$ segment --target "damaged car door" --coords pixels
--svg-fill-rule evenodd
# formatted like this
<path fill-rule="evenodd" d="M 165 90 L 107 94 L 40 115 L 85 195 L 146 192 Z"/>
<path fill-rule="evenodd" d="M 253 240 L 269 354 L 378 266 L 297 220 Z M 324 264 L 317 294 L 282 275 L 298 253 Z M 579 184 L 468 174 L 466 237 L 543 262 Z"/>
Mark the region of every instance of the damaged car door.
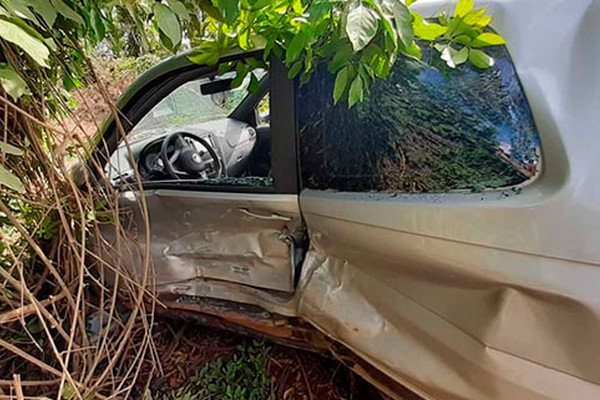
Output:
<path fill-rule="evenodd" d="M 106 130 L 104 147 L 114 147 L 105 170 L 112 185 L 120 190 L 122 206 L 132 212 L 129 240 L 151 248 L 156 292 L 195 296 L 210 294 L 227 298 L 227 288 L 237 285 L 288 293 L 293 291 L 296 270 L 304 234 L 298 205 L 293 130 L 286 129 L 286 100 L 269 101 L 287 96 L 285 84 L 273 89 L 272 83 L 282 71 L 282 66 L 253 72 L 257 83 L 249 94 L 250 75 L 234 88 L 235 72 L 219 75 L 217 67 L 207 68 L 191 64 L 184 55 L 164 63 L 162 70 L 152 70 L 149 75 L 138 80 L 125 96 L 124 111 L 125 139 L 115 143 L 116 128 Z M 134 188 L 136 170 L 141 179 L 150 225 L 151 237 L 148 244 L 138 231 L 144 220 L 138 204 L 141 193 Z M 133 256 L 130 262 L 133 269 L 140 268 Z"/>

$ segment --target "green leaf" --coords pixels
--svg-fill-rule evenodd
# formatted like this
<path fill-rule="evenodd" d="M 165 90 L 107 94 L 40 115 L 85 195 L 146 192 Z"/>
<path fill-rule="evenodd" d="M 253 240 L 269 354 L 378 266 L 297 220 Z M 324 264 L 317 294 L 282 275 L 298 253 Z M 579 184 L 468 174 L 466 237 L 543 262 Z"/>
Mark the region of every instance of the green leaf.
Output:
<path fill-rule="evenodd" d="M 75 88 L 80 88 L 84 86 L 82 82 L 76 77 L 72 75 L 68 72 L 64 72 L 63 75 L 62 79 L 63 81 L 63 85 L 67 91 L 70 91 Z"/>
<path fill-rule="evenodd" d="M 335 80 L 333 96 L 334 104 L 338 103 L 345 91 L 348 84 L 349 76 L 349 67 L 344 67 L 338 72 Z"/>
<path fill-rule="evenodd" d="M 40 15 L 46 24 L 50 27 L 52 27 L 56 19 L 57 15 L 56 11 L 52 5 L 49 0 L 23 0 L 28 6 L 32 7 L 35 12 Z"/>
<path fill-rule="evenodd" d="M 188 57 L 192 62 L 197 64 L 204 65 L 215 65 L 219 62 L 221 55 L 220 49 L 217 42 L 213 40 L 206 40 L 202 42 L 200 47 L 195 49 L 192 55 Z"/>
<path fill-rule="evenodd" d="M 381 7 L 378 3 L 371 0 L 367 0 L 369 5 L 373 6 L 376 11 L 377 9 L 382 26 L 387 34 L 386 40 L 388 39 L 392 41 L 393 46 L 394 50 L 398 44 L 398 33 L 393 18 L 389 9 L 391 8 L 388 2 L 384 2 Z"/>
<path fill-rule="evenodd" d="M 47 61 L 49 54 L 49 50 L 43 42 L 29 34 L 28 32 L 16 24 L 6 20 L 0 19 L 0 36 L 1 38 L 18 46 L 26 52 L 35 62 L 44 67 L 48 67 Z"/>
<path fill-rule="evenodd" d="M 448 31 L 448 36 L 452 36 L 453 38 L 463 36 L 468 36 L 473 39 L 480 34 L 479 28 L 473 26 L 466 23 L 464 19 L 458 18 L 453 18 L 447 23 Z"/>
<path fill-rule="evenodd" d="M 462 18 L 468 14 L 474 9 L 475 5 L 475 0 L 459 0 L 456 6 L 454 13 L 454 17 L 458 18 Z"/>
<path fill-rule="evenodd" d="M 414 39 L 414 34 L 412 22 L 413 22 L 413 17 L 406 5 L 399 2 L 399 1 L 395 3 L 394 9 L 394 16 L 396 27 L 397 32 L 399 38 L 406 47 L 410 46 Z"/>
<path fill-rule="evenodd" d="M 420 60 L 422 56 L 422 52 L 420 47 L 413 41 L 410 46 L 406 49 L 403 50 L 405 54 L 416 59 Z"/>
<path fill-rule="evenodd" d="M 405 0 L 406 6 L 409 7 L 418 0 Z"/>
<path fill-rule="evenodd" d="M 329 0 L 316 0 L 309 5 L 308 12 L 310 20 L 314 21 L 318 20 L 331 11 L 334 5 L 334 3 Z"/>
<path fill-rule="evenodd" d="M 437 18 L 440 23 L 441 24 L 445 26 L 448 24 L 449 20 L 446 12 L 442 11 L 438 14 Z"/>
<path fill-rule="evenodd" d="M 456 66 L 460 65 L 464 63 L 468 60 L 469 54 L 469 49 L 468 47 L 464 47 L 460 50 L 456 51 L 452 53 L 453 60 Z"/>
<path fill-rule="evenodd" d="M 453 37 L 453 42 L 462 44 L 467 45 L 468 45 L 472 42 L 472 38 L 468 35 L 460 35 L 454 38 Z"/>
<path fill-rule="evenodd" d="M 0 141 L 0 152 L 4 154 L 10 155 L 21 156 L 23 155 L 23 151 L 20 149 L 12 145 L 5 142 Z"/>
<path fill-rule="evenodd" d="M 218 69 L 218 75 L 223 75 L 233 70 L 235 66 L 235 63 L 233 62 L 225 62 L 227 63 L 223 63 L 219 64 Z"/>
<path fill-rule="evenodd" d="M 215 48 L 214 50 L 208 49 L 200 49 L 199 51 L 188 57 L 190 61 L 196 64 L 203 65 L 215 65 L 219 62 L 220 56 L 219 52 Z"/>
<path fill-rule="evenodd" d="M 336 52 L 334 53 L 333 58 L 328 67 L 328 70 L 332 73 L 334 73 L 347 64 L 351 60 L 354 55 L 354 51 L 352 45 L 346 42 L 343 46 L 337 48 Z"/>
<path fill-rule="evenodd" d="M 486 69 L 494 65 L 494 59 L 489 56 L 482 51 L 475 49 L 471 49 L 469 53 L 469 61 L 476 67 L 482 69 Z"/>
<path fill-rule="evenodd" d="M 473 47 L 486 47 L 506 44 L 505 39 L 501 36 L 495 33 L 485 32 L 476 37 L 470 44 Z"/>
<path fill-rule="evenodd" d="M 271 4 L 272 4 L 272 0 L 252 0 L 250 3 L 252 12 L 253 11 L 256 11 L 262 9 Z"/>
<path fill-rule="evenodd" d="M 442 60 L 446 61 L 446 64 L 451 68 L 455 68 L 460 65 L 466 62 L 469 56 L 469 51 L 468 47 L 464 47 L 458 51 L 451 46 L 441 46 L 444 47 L 441 51 L 441 56 Z M 436 44 L 436 49 L 441 50 L 437 46 Z"/>
<path fill-rule="evenodd" d="M 372 57 L 370 65 L 375 75 L 380 78 L 384 78 L 388 77 L 391 69 L 391 64 L 388 59 L 388 58 L 384 53 L 380 51 Z"/>
<path fill-rule="evenodd" d="M 90 13 L 92 29 L 93 29 L 97 41 L 101 41 L 105 36 L 106 32 L 106 28 L 101 14 L 99 10 L 92 9 Z"/>
<path fill-rule="evenodd" d="M 5 12 L 3 12 L 0 6 L 0 16 L 3 20 L 11 22 L 21 28 L 31 36 L 38 39 L 44 43 L 47 39 L 37 30 L 28 23 L 24 20 L 20 18 L 14 17 Z M 38 21 L 39 17 L 36 16 L 35 19 Z M 37 21 L 36 25 L 39 25 Z"/>
<path fill-rule="evenodd" d="M 348 101 L 348 107 L 351 108 L 357 103 L 363 100 L 364 92 L 364 87 L 363 80 L 360 74 L 357 74 L 356 78 L 353 81 L 351 85 L 349 90 Z"/>
<path fill-rule="evenodd" d="M 360 51 L 374 38 L 377 32 L 379 16 L 370 8 L 369 8 L 359 3 L 356 5 L 350 6 L 347 17 L 346 32 L 350 41 L 352 44 L 354 51 Z"/>
<path fill-rule="evenodd" d="M 248 90 L 251 94 L 258 95 L 260 92 L 260 83 L 255 74 L 251 72 L 250 76 L 250 80 L 248 88 Z"/>
<path fill-rule="evenodd" d="M 236 20 L 239 15 L 240 10 L 239 5 L 239 0 L 218 0 L 218 7 L 222 14 L 227 24 L 231 24 Z"/>
<path fill-rule="evenodd" d="M 58 47 L 54 39 L 52 38 L 45 38 L 44 40 L 44 44 L 52 51 L 54 52 L 57 51 Z"/>
<path fill-rule="evenodd" d="M 212 0 L 199 0 L 198 3 L 201 9 L 209 16 L 220 22 L 225 22 L 221 13 L 218 8 L 213 5 L 211 1 Z"/>
<path fill-rule="evenodd" d="M 299 14 L 302 14 L 304 11 L 304 7 L 301 0 L 292 0 L 292 7 L 293 11 Z"/>
<path fill-rule="evenodd" d="M 488 15 L 486 15 L 482 17 L 476 22 L 475 26 L 479 28 L 484 28 L 490 24 L 492 20 L 492 17 Z"/>
<path fill-rule="evenodd" d="M 79 25 L 83 25 L 84 21 L 82 17 L 68 5 L 62 0 L 50 0 L 52 4 L 58 13 L 64 17 L 73 21 Z"/>
<path fill-rule="evenodd" d="M 11 66 L 4 63 L 0 63 L 0 83 L 7 94 L 11 97 L 16 101 L 23 95 L 29 93 L 28 89 L 27 84 L 21 77 Z M 6 152 L 6 148 L 2 148 L 0 141 L 0 151 Z M 14 154 L 13 152 L 8 154 Z"/>
<path fill-rule="evenodd" d="M 294 61 L 299 57 L 305 47 L 307 43 L 308 36 L 306 31 L 300 31 L 295 35 L 290 43 L 287 48 L 286 53 L 286 58 L 285 60 L 287 64 L 289 64 Z"/>
<path fill-rule="evenodd" d="M 293 63 L 288 72 L 288 77 L 289 79 L 293 79 L 297 76 L 301 69 L 303 65 L 302 61 L 300 60 Z"/>
<path fill-rule="evenodd" d="M 425 21 L 420 14 L 414 13 L 412 14 L 414 18 L 413 23 L 414 35 L 423 40 L 429 41 L 433 41 L 448 31 L 448 28 L 439 24 L 435 23 L 430 23 Z"/>
<path fill-rule="evenodd" d="M 306 50 L 306 56 L 304 57 L 305 65 L 304 71 L 305 73 L 306 74 L 311 72 L 313 67 L 313 62 L 314 52 L 312 47 L 307 45 Z"/>
<path fill-rule="evenodd" d="M 486 11 L 486 7 L 475 10 L 474 10 L 463 17 L 463 21 L 468 24 L 472 26 L 475 25 L 483 18 Z"/>
<path fill-rule="evenodd" d="M 259 59 L 255 58 L 247 58 L 246 60 L 245 58 L 246 65 L 247 63 L 251 70 L 262 69 L 268 70 L 268 65 L 264 62 Z"/>
<path fill-rule="evenodd" d="M 190 19 L 190 14 L 188 10 L 184 4 L 180 1 L 176 0 L 168 0 L 169 6 L 172 11 L 177 15 L 180 21 L 189 21 Z"/>
<path fill-rule="evenodd" d="M 65 381 L 65 385 L 63 387 L 61 394 L 61 400 L 72 400 L 76 398 L 78 393 L 76 389 L 69 383 Z"/>
<path fill-rule="evenodd" d="M 4 166 L 0 165 L 0 184 L 7 187 L 20 193 L 24 192 L 24 188 L 19 178 L 14 175 L 11 171 L 7 170 Z"/>
<path fill-rule="evenodd" d="M 175 13 L 168 7 L 160 3 L 154 3 L 153 9 L 156 21 L 159 29 L 169 40 L 172 48 L 177 47 L 181 40 L 181 30 L 179 22 Z"/>
<path fill-rule="evenodd" d="M 8 10 L 12 11 L 17 17 L 26 19 L 37 23 L 35 15 L 31 12 L 27 6 L 27 4 L 20 0 L 2 0 L 1 2 L 4 7 Z"/>
<path fill-rule="evenodd" d="M 239 47 L 243 50 L 249 50 L 252 46 L 251 47 L 250 34 L 250 29 L 242 29 L 238 34 L 238 41 Z"/>
<path fill-rule="evenodd" d="M 188 57 L 190 60 L 192 62 L 199 65 L 215 65 L 218 61 L 218 55 L 215 62 L 215 53 L 211 52 L 201 52 L 195 54 Z"/>
<path fill-rule="evenodd" d="M 236 76 L 232 82 L 231 84 L 231 88 L 233 89 L 238 87 L 241 86 L 250 70 L 248 66 L 243 62 L 242 63 L 241 61 L 237 63 L 236 68 Z"/>

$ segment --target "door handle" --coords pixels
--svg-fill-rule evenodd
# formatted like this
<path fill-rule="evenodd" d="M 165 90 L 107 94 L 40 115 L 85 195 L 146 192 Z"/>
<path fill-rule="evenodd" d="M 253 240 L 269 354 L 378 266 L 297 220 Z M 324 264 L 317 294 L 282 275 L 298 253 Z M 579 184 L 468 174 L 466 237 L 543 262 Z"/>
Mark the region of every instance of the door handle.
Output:
<path fill-rule="evenodd" d="M 249 210 L 250 209 L 244 208 L 240 208 L 239 211 L 248 216 L 253 217 L 258 219 L 269 220 L 276 220 L 289 222 L 293 219 L 290 217 L 280 215 L 275 213 L 271 213 L 270 215 L 263 215 L 254 213 Z"/>

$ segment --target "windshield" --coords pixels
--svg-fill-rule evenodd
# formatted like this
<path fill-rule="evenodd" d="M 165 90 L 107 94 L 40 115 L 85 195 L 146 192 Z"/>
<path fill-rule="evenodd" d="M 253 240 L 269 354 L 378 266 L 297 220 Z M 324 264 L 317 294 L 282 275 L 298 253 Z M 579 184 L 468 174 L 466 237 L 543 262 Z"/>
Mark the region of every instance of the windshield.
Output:
<path fill-rule="evenodd" d="M 180 86 L 163 99 L 148 112 L 131 131 L 128 138 L 131 143 L 152 137 L 163 135 L 166 130 L 172 131 L 186 126 L 204 123 L 223 119 L 228 117 L 242 101 L 247 94 L 247 87 L 250 81 L 249 77 L 237 88 L 214 94 L 202 94 L 201 88 L 203 84 L 216 79 L 230 79 L 235 77 L 235 71 L 218 77 L 203 78 L 188 82 Z"/>

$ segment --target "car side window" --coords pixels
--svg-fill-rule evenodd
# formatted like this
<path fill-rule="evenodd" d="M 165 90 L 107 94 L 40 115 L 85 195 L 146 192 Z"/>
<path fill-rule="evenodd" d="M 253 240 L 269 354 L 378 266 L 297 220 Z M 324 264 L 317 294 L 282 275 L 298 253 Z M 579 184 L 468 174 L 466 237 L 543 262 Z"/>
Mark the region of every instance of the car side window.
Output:
<path fill-rule="evenodd" d="M 143 182 L 155 182 L 187 181 L 207 185 L 230 186 L 253 186 L 272 187 L 270 156 L 257 153 L 267 151 L 264 141 L 269 139 L 258 138 L 259 134 L 269 136 L 269 122 L 268 95 L 268 76 L 265 70 L 255 70 L 254 74 L 259 81 L 260 93 L 251 94 L 248 89 L 252 77 L 247 76 L 239 87 L 231 88 L 235 78 L 235 71 L 220 76 L 215 73 L 184 83 L 163 97 L 135 124 L 110 158 L 106 171 L 114 185 L 132 182 L 134 175 L 132 161 L 136 163 Z M 256 167 L 256 159 L 260 159 L 261 165 Z"/>
<path fill-rule="evenodd" d="M 388 80 L 377 80 L 364 101 L 349 109 L 343 102 L 334 106 L 332 96 L 335 76 L 322 67 L 308 83 L 298 87 L 297 104 L 302 181 L 304 187 L 345 191 L 382 191 L 411 193 L 444 192 L 459 190 L 480 191 L 484 189 L 513 187 L 531 181 L 540 171 L 540 141 L 531 111 L 506 48 L 500 46 L 490 49 L 496 65 L 486 70 L 479 70 L 469 64 L 453 69 L 446 67 L 432 50 L 424 46 L 423 62 L 399 57 Z"/>

